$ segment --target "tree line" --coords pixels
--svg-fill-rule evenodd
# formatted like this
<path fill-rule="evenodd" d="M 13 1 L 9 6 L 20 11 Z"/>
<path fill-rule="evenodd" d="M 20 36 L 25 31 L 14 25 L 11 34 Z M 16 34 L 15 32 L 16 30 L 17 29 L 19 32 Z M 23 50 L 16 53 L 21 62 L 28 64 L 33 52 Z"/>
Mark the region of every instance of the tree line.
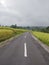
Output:
<path fill-rule="evenodd" d="M 49 26 L 46 27 L 42 26 L 17 26 L 17 24 L 13 24 L 9 26 L 7 25 L 3 26 L 5 25 L 0 25 L 0 27 L 8 27 L 13 28 L 17 28 L 20 29 L 18 28 L 25 29 L 36 31 L 39 31 L 49 33 Z"/>

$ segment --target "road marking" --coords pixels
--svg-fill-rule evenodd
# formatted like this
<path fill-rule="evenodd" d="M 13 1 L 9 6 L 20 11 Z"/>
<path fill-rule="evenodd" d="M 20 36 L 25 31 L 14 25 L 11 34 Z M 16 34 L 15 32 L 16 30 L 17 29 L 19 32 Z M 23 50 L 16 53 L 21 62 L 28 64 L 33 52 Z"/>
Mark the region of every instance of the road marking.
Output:
<path fill-rule="evenodd" d="M 23 37 L 26 38 L 26 36 Z"/>
<path fill-rule="evenodd" d="M 24 45 L 24 57 L 27 57 L 27 47 L 25 42 Z"/>

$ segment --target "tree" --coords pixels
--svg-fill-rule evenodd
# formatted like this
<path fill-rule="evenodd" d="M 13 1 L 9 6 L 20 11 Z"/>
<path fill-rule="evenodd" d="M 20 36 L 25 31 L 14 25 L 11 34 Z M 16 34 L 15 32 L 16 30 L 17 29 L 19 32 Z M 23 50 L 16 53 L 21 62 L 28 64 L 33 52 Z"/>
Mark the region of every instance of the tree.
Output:
<path fill-rule="evenodd" d="M 49 26 L 45 29 L 49 30 Z"/>
<path fill-rule="evenodd" d="M 17 27 L 16 23 L 15 25 L 12 25 L 9 27 L 13 28 L 17 28 Z"/>

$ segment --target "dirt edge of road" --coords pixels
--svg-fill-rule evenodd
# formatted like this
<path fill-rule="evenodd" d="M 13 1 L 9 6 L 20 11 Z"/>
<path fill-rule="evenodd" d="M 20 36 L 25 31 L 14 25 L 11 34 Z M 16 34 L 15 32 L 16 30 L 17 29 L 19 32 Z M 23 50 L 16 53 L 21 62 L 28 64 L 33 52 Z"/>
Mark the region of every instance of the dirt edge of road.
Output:
<path fill-rule="evenodd" d="M 7 42 L 9 42 L 12 41 L 13 39 L 18 38 L 21 34 L 19 34 L 4 41 L 0 42 L 0 48 L 6 45 L 7 45 Z M 23 34 L 23 33 L 22 33 Z"/>
<path fill-rule="evenodd" d="M 38 43 L 39 41 L 39 43 L 49 54 L 49 46 L 48 46 L 42 42 L 37 38 L 33 35 L 32 36 Z"/>

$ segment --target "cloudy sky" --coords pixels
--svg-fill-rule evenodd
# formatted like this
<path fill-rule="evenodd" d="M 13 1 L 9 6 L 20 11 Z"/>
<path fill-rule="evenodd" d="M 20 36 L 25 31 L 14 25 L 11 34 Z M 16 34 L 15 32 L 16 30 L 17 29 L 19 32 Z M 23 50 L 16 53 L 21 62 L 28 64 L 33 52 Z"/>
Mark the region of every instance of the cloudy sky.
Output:
<path fill-rule="evenodd" d="M 0 0 L 0 24 L 4 25 L 8 25 L 15 24 L 22 26 L 48 26 L 49 24 L 49 0 Z"/>

